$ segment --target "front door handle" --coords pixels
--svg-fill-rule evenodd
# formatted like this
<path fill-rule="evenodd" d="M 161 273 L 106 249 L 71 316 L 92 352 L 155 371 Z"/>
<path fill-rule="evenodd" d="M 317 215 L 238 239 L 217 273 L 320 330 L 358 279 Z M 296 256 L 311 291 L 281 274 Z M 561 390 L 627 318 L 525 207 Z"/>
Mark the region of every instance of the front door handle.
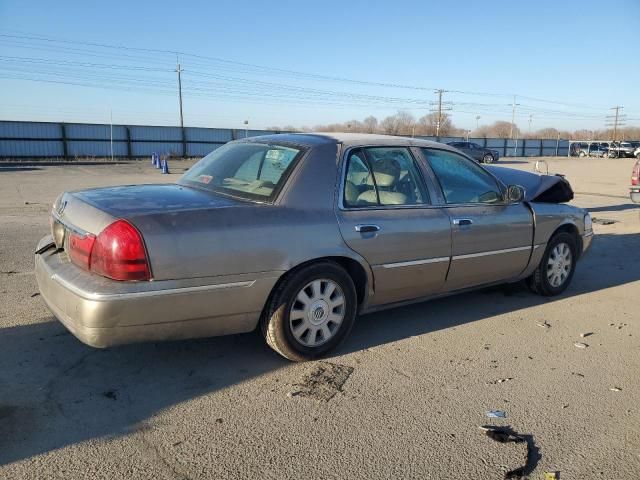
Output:
<path fill-rule="evenodd" d="M 356 231 L 362 233 L 367 233 L 376 232 L 380 230 L 380 226 L 372 224 L 368 224 L 364 225 L 356 225 L 355 228 Z"/>
<path fill-rule="evenodd" d="M 453 223 L 454 225 L 463 226 L 468 226 L 472 224 L 473 223 L 472 219 L 464 218 L 456 218 L 458 219 L 453 219 Z"/>

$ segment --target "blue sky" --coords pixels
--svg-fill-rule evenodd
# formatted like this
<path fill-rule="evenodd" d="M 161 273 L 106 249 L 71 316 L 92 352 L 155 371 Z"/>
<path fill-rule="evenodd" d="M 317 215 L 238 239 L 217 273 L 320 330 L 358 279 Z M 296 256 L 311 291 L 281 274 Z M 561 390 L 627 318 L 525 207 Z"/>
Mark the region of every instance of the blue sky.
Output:
<path fill-rule="evenodd" d="M 185 125 L 241 127 L 246 118 L 254 128 L 289 125 L 298 126 L 361 119 L 370 114 L 381 118 L 403 108 L 419 118 L 430 110 L 435 88 L 445 88 L 455 125 L 473 129 L 480 114 L 480 124 L 510 119 L 512 94 L 517 94 L 516 124 L 525 131 L 531 114 L 533 129 L 549 127 L 602 129 L 609 106 L 624 105 L 629 125 L 640 125 L 640 40 L 637 31 L 640 20 L 640 0 L 584 1 L 489 2 L 467 1 L 445 2 L 408 1 L 238 2 L 67 1 L 62 2 L 1 0 L 0 9 L 0 79 L 0 119 L 107 122 L 112 111 L 114 123 L 178 124 L 174 50 L 182 53 Z M 129 47 L 117 49 L 87 44 L 101 44 Z"/>

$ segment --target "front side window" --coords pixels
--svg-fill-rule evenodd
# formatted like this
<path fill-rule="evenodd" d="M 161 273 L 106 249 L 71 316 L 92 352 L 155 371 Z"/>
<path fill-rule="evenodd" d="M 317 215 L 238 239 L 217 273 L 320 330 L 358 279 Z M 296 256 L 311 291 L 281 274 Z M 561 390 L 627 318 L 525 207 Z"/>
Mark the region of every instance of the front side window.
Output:
<path fill-rule="evenodd" d="M 502 202 L 502 193 L 495 179 L 483 169 L 473 162 L 453 152 L 423 148 L 422 150 L 440 183 L 447 204 L 480 203 L 489 204 Z"/>
<path fill-rule="evenodd" d="M 303 154 L 301 149 L 281 145 L 254 143 L 231 143 L 218 148 L 202 159 L 184 174 L 178 182 L 184 184 L 251 200 L 266 201 L 271 201 L 285 182 L 295 162 Z"/>
<path fill-rule="evenodd" d="M 344 188 L 344 206 L 349 207 L 406 205 L 416 205 L 428 203 L 428 195 L 422 178 L 408 149 L 395 147 L 369 147 L 351 151 L 347 160 L 347 170 Z"/>

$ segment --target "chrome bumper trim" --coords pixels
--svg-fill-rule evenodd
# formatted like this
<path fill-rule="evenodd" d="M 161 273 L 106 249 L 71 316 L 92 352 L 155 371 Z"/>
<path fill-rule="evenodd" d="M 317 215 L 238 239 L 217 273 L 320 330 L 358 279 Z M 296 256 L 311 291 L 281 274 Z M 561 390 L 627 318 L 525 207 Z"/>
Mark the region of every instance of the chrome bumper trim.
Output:
<path fill-rule="evenodd" d="M 56 274 L 52 274 L 51 279 L 55 281 L 68 290 L 82 298 L 89 300 L 99 301 L 122 300 L 147 297 L 160 296 L 189 293 L 230 288 L 241 288 L 254 286 L 255 281 L 236 282 L 219 284 L 197 286 L 167 289 L 136 292 L 107 294 L 87 292 L 79 288 L 62 278 Z"/>

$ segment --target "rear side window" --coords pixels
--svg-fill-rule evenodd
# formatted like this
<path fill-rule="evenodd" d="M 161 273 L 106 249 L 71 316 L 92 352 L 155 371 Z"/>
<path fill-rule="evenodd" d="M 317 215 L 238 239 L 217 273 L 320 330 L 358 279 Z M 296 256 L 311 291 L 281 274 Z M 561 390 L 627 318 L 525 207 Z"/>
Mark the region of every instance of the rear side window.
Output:
<path fill-rule="evenodd" d="M 347 160 L 347 170 L 343 192 L 344 206 L 349 207 L 417 205 L 429 203 L 428 195 L 422 178 L 410 152 L 406 148 L 390 147 L 370 147 L 351 151 Z"/>
<path fill-rule="evenodd" d="M 502 201 L 502 193 L 495 179 L 477 164 L 453 152 L 428 149 L 422 149 L 440 184 L 447 204 L 479 203 L 490 204 Z"/>
<path fill-rule="evenodd" d="M 280 145 L 249 142 L 245 143 L 231 143 L 217 149 L 202 159 L 187 172 L 182 177 L 179 182 L 217 192 L 252 200 L 269 201 L 273 199 L 286 180 L 296 161 L 303 153 L 301 149 Z"/>

